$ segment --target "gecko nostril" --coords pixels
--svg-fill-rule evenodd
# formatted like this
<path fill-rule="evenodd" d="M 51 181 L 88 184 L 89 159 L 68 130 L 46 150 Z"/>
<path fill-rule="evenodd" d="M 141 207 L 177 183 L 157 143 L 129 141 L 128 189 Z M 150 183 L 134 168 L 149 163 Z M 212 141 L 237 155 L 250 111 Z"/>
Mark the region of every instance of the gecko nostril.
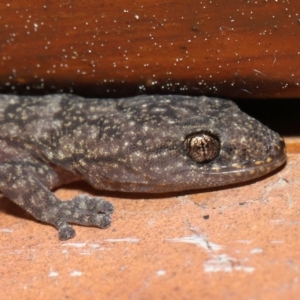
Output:
<path fill-rule="evenodd" d="M 283 138 L 281 138 L 278 144 L 279 144 L 279 152 L 287 153 L 286 152 L 286 148 L 285 143 Z"/>

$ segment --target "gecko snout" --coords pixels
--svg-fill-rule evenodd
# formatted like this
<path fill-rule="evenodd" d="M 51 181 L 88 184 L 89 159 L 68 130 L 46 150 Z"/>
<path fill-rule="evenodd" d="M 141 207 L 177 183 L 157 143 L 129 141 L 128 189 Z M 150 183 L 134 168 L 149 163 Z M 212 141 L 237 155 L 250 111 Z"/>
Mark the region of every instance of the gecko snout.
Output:
<path fill-rule="evenodd" d="M 284 140 L 282 137 L 279 137 L 278 141 L 275 142 L 277 143 L 274 143 L 273 147 L 270 147 L 269 152 L 266 159 L 265 158 L 266 163 L 273 162 L 271 163 L 275 165 L 273 166 L 279 166 L 283 164 L 286 160 L 286 148 Z"/>

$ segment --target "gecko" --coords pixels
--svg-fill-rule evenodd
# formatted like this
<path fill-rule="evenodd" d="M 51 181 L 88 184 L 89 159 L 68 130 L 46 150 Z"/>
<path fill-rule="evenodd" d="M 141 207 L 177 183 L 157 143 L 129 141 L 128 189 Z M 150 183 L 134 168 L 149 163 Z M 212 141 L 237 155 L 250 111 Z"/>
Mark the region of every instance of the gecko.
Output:
<path fill-rule="evenodd" d="M 160 193 L 219 187 L 251 180 L 262 176 L 281 166 L 286 160 L 284 140 L 275 132 L 241 111 L 234 102 L 217 98 L 170 95 L 138 96 L 130 98 L 108 99 L 88 99 L 70 94 L 53 94 L 55 95 L 34 96 L 0 95 L 0 190 L 2 194 L 21 207 L 38 220 L 52 225 L 57 229 L 60 240 L 66 240 L 75 236 L 75 231 L 71 224 L 106 228 L 110 226 L 114 206 L 100 197 L 79 195 L 68 201 L 63 201 L 57 198 L 52 190 L 62 185 L 81 180 L 86 181 L 96 189 L 127 192 Z"/>

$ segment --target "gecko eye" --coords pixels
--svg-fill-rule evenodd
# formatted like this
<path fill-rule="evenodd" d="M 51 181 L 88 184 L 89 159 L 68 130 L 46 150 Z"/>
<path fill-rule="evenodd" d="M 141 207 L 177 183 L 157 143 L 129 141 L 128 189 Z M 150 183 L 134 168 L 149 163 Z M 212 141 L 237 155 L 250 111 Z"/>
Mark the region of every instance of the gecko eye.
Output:
<path fill-rule="evenodd" d="M 197 132 L 199 133 L 194 133 L 186 137 L 185 141 L 184 142 L 184 147 L 189 157 L 198 162 L 206 162 L 210 161 L 216 157 L 219 153 L 220 149 L 220 144 L 219 139 L 215 136 L 209 133 L 203 132 Z"/>

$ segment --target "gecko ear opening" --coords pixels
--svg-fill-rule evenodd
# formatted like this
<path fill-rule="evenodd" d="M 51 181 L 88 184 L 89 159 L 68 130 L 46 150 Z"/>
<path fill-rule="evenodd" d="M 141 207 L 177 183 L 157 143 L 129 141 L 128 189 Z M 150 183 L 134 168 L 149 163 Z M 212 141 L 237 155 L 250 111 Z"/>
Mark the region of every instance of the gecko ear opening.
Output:
<path fill-rule="evenodd" d="M 197 132 L 187 136 L 184 141 L 184 148 L 188 156 L 197 162 L 208 162 L 214 159 L 219 154 L 220 150 L 220 142 L 218 137 L 208 132 Z"/>

